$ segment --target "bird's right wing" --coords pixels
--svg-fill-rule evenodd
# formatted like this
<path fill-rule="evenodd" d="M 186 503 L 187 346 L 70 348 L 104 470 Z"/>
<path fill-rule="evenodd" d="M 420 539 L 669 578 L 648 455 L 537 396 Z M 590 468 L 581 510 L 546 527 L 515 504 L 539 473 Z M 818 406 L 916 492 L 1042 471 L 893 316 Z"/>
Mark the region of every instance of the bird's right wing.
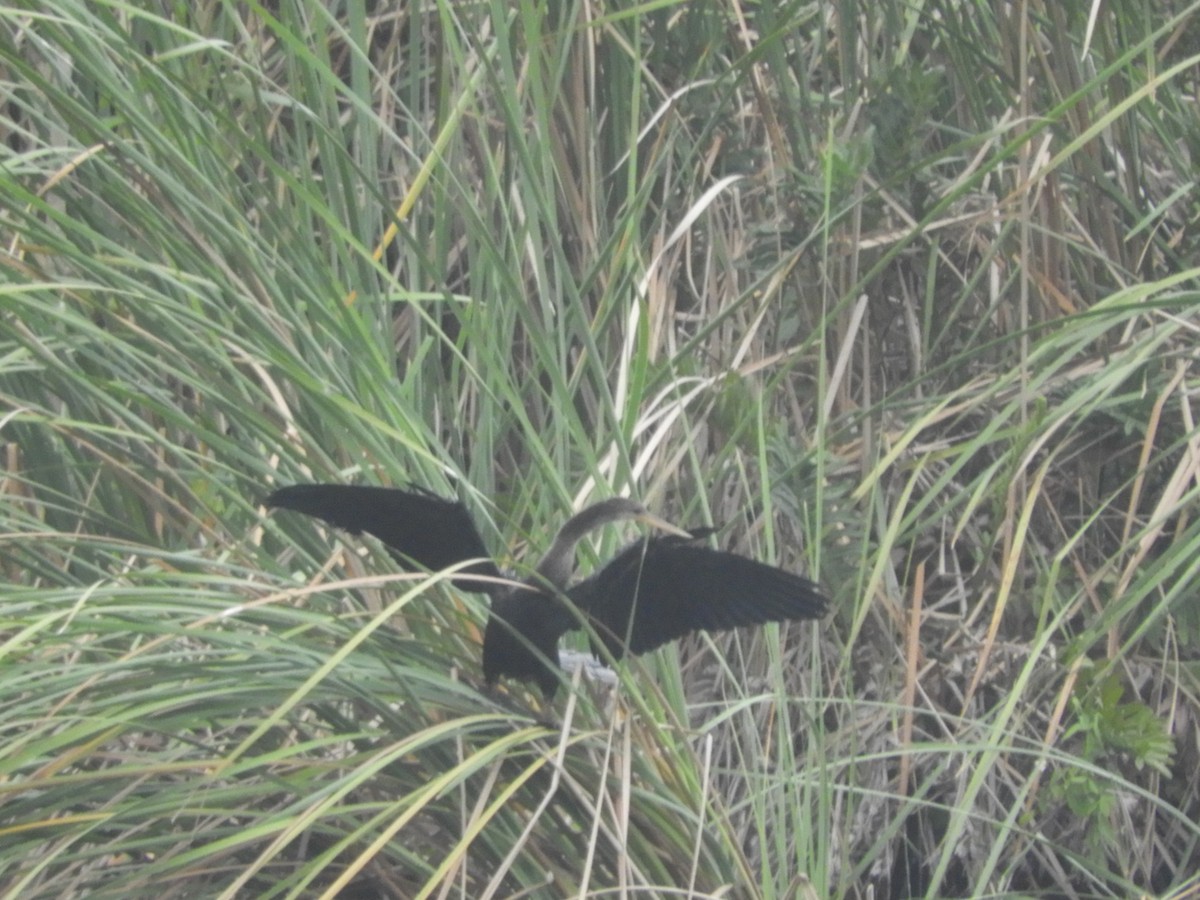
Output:
<path fill-rule="evenodd" d="M 634 542 L 597 573 L 571 588 L 567 594 L 588 619 L 616 659 L 626 651 L 639 654 L 698 629 L 719 630 L 768 622 L 820 618 L 829 606 L 816 584 L 790 572 L 739 555 L 702 546 L 675 538 L 659 538 Z"/>
<path fill-rule="evenodd" d="M 464 506 L 460 503 L 425 492 L 366 486 L 326 484 L 305 484 L 281 488 L 265 499 L 265 505 L 300 512 L 323 520 L 331 525 L 355 534 L 367 532 L 385 543 L 406 570 L 417 568 L 436 572 L 467 560 L 481 560 L 460 570 L 465 574 L 500 577 L 499 571 L 487 552 L 480 536 Z M 455 577 L 455 583 L 467 590 L 491 593 L 497 586 L 493 583 Z"/>

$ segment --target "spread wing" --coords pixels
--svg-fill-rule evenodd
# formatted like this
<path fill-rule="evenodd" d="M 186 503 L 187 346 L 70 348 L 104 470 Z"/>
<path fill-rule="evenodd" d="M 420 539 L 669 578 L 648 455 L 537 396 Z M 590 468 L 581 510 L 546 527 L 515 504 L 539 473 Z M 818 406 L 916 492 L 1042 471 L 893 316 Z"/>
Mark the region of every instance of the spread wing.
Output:
<path fill-rule="evenodd" d="M 619 659 L 625 651 L 640 654 L 695 630 L 719 630 L 768 622 L 819 618 L 827 612 L 828 603 L 814 583 L 790 572 L 734 554 L 669 537 L 641 540 L 629 546 L 600 571 L 567 591 L 571 599 L 588 617 L 613 656 Z"/>
<path fill-rule="evenodd" d="M 406 570 L 422 569 L 436 572 L 466 560 L 481 560 L 464 568 L 463 573 L 495 577 L 501 576 L 463 504 L 425 492 L 353 485 L 309 484 L 284 487 L 274 492 L 264 501 L 267 506 L 297 511 L 323 520 L 333 526 L 355 534 L 365 532 L 383 541 Z M 471 579 L 455 578 L 456 584 L 467 590 L 491 593 L 498 585 Z"/>

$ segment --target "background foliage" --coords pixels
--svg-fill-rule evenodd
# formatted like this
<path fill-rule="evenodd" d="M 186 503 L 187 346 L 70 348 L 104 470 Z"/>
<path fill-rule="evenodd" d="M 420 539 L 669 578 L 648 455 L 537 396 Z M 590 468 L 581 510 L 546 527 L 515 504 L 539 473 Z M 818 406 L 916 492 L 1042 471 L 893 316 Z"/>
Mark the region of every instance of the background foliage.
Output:
<path fill-rule="evenodd" d="M 1 10 L 0 425 L 6 464 L 0 518 L 0 885 L 9 897 L 385 896 L 1090 897 L 1193 896 L 1200 888 L 1200 646 L 1197 389 L 1197 5 L 1180 2 L 621 4 L 120 3 L 22 0 Z M 294 517 L 265 518 L 258 503 L 271 485 L 311 479 L 425 486 L 464 498 L 499 557 L 521 568 L 576 505 L 626 491 L 682 524 L 719 523 L 721 545 L 813 574 L 835 599 L 829 622 L 698 637 L 623 667 L 616 696 L 585 681 L 549 710 L 517 685 L 494 697 L 478 692 L 479 604 Z M 586 570 L 628 536 L 610 533 L 581 555 Z"/>

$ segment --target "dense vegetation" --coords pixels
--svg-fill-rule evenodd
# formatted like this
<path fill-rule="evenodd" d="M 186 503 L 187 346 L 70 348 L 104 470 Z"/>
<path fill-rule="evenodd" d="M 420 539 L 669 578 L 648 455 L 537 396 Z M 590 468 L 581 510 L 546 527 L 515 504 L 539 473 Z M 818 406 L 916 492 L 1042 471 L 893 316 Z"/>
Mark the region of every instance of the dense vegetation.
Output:
<path fill-rule="evenodd" d="M 580 896 L 867 897 L 1186 897 L 1200 892 L 1200 467 L 1198 331 L 1200 4 L 930 2 L 559 4 L 190 3 L 20 0 L 1 9 L 0 276 L 0 566 L 0 884 L 6 897 Z M 518 684 L 491 696 L 479 688 L 479 603 L 446 584 L 399 574 L 376 543 L 340 540 L 299 517 L 266 517 L 258 503 L 272 485 L 308 480 L 421 485 L 466 500 L 497 555 L 520 570 L 574 507 L 625 492 L 682 525 L 720 524 L 719 545 L 808 573 L 827 587 L 836 611 L 826 622 L 699 637 L 621 667 L 618 691 L 580 681 L 550 709 Z M 631 536 L 611 528 L 580 556 L 585 571 Z"/>

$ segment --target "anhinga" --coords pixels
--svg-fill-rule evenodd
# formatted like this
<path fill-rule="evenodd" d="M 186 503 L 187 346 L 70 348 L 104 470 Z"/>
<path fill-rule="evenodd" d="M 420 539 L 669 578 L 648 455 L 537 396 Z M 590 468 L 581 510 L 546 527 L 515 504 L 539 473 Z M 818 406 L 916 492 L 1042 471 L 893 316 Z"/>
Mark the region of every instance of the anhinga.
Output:
<path fill-rule="evenodd" d="M 537 568 L 535 576 L 517 587 L 503 582 L 463 504 L 422 491 L 312 483 L 281 488 L 266 498 L 265 505 L 301 512 L 353 533 L 367 532 L 382 541 L 405 568 L 436 571 L 473 559 L 453 580 L 461 588 L 490 595 L 491 611 L 484 634 L 483 671 L 489 685 L 501 676 L 534 680 L 549 698 L 560 681 L 554 667 L 559 639 L 568 631 L 589 625 L 615 660 L 627 652 L 640 654 L 697 629 L 717 630 L 776 621 L 820 618 L 828 605 L 815 584 L 785 570 L 696 543 L 711 530 L 689 534 L 650 514 L 640 503 L 624 498 L 605 499 L 568 519 Z M 571 586 L 577 543 L 591 530 L 629 518 L 669 531 L 669 536 L 647 537 L 630 544 L 595 574 Z"/>

